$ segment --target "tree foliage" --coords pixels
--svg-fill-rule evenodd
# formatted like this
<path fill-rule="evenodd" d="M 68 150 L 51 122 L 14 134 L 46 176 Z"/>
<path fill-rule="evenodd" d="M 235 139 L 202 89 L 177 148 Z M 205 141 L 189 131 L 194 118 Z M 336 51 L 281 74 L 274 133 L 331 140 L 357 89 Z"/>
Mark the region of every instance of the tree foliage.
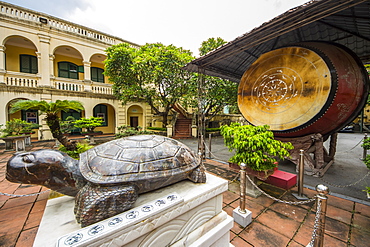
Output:
<path fill-rule="evenodd" d="M 116 96 L 125 104 L 130 101 L 133 102 L 145 102 L 149 104 L 154 113 L 163 117 L 163 127 L 167 126 L 167 118 L 172 106 L 187 95 L 189 91 L 194 89 L 194 80 L 191 73 L 181 69 L 186 64 L 194 59 L 190 51 L 179 48 L 172 45 L 166 46 L 159 43 L 151 44 L 147 44 L 137 49 L 125 43 L 121 43 L 113 46 L 107 49 L 107 58 L 105 66 L 105 75 L 109 76 L 110 80 L 114 82 L 113 89 Z"/>
<path fill-rule="evenodd" d="M 201 56 L 205 55 L 210 52 L 227 43 L 225 40 L 219 37 L 215 38 L 210 38 L 207 40 L 202 42 L 201 47 L 198 49 Z"/>
<path fill-rule="evenodd" d="M 238 84 L 229 80 L 223 79 L 216 77 L 209 76 L 203 75 L 197 75 L 202 76 L 204 81 L 202 90 L 203 92 L 202 96 L 203 100 L 202 104 L 203 112 L 205 115 L 206 122 L 210 121 L 215 115 L 220 113 L 225 106 L 237 106 L 237 96 Z M 202 42 L 201 46 L 199 49 L 200 55 L 204 55 L 213 50 L 226 43 L 226 41 L 219 37 L 217 38 L 210 38 L 206 41 Z"/>
<path fill-rule="evenodd" d="M 40 101 L 36 100 L 20 100 L 12 104 L 9 112 L 12 114 L 21 110 L 29 110 L 27 109 L 38 110 L 41 114 L 46 113 L 46 122 L 54 138 L 56 138 L 62 145 L 66 147 L 67 150 L 76 150 L 76 143 L 71 141 L 65 136 L 63 134 L 60 127 L 60 119 L 58 115 L 62 111 L 66 112 L 71 109 L 73 110 L 80 111 L 84 109 L 82 104 L 80 102 L 71 100 L 57 100 L 54 102 L 47 102 L 43 100 Z"/>

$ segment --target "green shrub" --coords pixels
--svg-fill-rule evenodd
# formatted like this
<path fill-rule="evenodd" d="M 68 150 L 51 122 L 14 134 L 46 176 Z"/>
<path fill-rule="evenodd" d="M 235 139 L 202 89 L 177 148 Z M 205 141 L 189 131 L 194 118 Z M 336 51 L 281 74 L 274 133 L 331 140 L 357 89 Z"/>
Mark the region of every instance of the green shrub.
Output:
<path fill-rule="evenodd" d="M 79 154 L 80 154 L 94 147 L 86 143 L 77 143 L 77 149 L 73 151 L 70 151 L 66 149 L 63 145 L 60 145 L 59 150 L 66 153 L 71 157 L 77 159 L 79 159 Z"/>
<path fill-rule="evenodd" d="M 206 132 L 215 132 L 220 131 L 220 128 L 206 128 Z"/>
<path fill-rule="evenodd" d="M 260 171 L 265 171 L 270 170 L 276 167 L 277 163 L 276 157 L 283 159 L 289 155 L 288 150 L 293 149 L 293 145 L 290 143 L 284 143 L 274 139 L 273 132 L 269 130 L 269 126 L 265 125 L 261 126 L 243 125 L 242 127 L 239 123 L 234 123 L 229 126 L 225 125 L 221 127 L 221 134 L 224 138 L 225 145 L 229 148 L 230 151 L 235 150 L 235 155 L 231 157 L 229 161 L 237 164 L 244 163 L 253 170 Z"/>
<path fill-rule="evenodd" d="M 139 126 L 136 128 L 124 125 L 121 126 L 117 128 L 119 132 L 115 134 L 115 137 L 116 139 L 125 137 L 130 136 L 136 135 L 153 134 L 153 132 L 151 131 L 141 130 L 141 127 Z"/>
<path fill-rule="evenodd" d="M 167 131 L 167 128 L 157 127 L 147 127 L 148 130 L 152 130 L 163 131 Z"/>

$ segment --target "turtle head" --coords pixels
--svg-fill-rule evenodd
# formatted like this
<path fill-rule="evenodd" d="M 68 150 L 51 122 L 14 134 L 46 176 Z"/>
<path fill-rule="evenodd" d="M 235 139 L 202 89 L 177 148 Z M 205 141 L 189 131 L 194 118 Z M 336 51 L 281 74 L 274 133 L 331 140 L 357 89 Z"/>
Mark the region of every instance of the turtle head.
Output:
<path fill-rule="evenodd" d="M 68 187 L 75 187 L 76 180 L 81 175 L 78 171 L 78 162 L 62 152 L 55 150 L 37 150 L 39 151 L 30 152 L 16 153 L 7 163 L 6 179 L 11 182 L 42 185 L 67 195 L 71 194 L 64 191 Z M 75 192 L 71 193 L 75 195 Z"/>

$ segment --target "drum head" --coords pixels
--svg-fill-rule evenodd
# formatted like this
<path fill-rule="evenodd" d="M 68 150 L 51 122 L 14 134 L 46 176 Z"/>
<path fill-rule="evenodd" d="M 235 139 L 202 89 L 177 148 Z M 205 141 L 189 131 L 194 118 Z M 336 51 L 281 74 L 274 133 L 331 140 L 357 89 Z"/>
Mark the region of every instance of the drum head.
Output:
<path fill-rule="evenodd" d="M 306 42 L 268 52 L 260 56 L 245 72 L 240 82 L 238 90 L 238 105 L 241 112 L 248 122 L 254 125 L 269 125 L 275 136 L 286 137 L 297 137 L 315 133 L 319 133 L 326 136 L 339 130 L 356 118 L 366 102 L 366 98 L 369 90 L 369 79 L 365 69 L 356 55 L 345 47 L 330 43 L 320 42 Z"/>
<path fill-rule="evenodd" d="M 270 126 L 271 130 L 286 130 L 295 128 L 303 125 L 307 123 L 319 113 L 326 103 L 332 89 L 332 78 L 329 67 L 323 59 L 315 52 L 306 48 L 300 47 L 286 47 L 263 54 L 244 74 L 241 80 L 238 91 L 238 104 L 242 113 L 247 120 L 254 125 L 262 125 L 266 124 Z"/>

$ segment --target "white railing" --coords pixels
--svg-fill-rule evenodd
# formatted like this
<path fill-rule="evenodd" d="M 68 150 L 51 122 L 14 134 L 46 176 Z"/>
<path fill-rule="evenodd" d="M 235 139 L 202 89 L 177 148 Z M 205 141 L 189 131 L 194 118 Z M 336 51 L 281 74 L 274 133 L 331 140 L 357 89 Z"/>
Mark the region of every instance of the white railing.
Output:
<path fill-rule="evenodd" d="M 81 92 L 85 91 L 85 86 L 83 82 L 78 80 L 71 79 L 65 78 L 59 78 L 59 77 L 55 79 L 54 85 L 55 89 L 67 91 L 76 91 Z"/>
<path fill-rule="evenodd" d="M 81 36 L 92 38 L 111 45 L 115 44 L 122 43 L 122 42 L 131 44 L 131 46 L 138 48 L 138 45 L 116 37 L 108 35 L 90 28 L 86 27 L 70 22 L 51 16 L 34 11 L 14 5 L 3 2 L 0 2 L 0 14 L 5 15 L 9 17 L 14 18 L 26 20 L 38 23 L 43 23 L 53 28 L 61 30 L 75 34 Z"/>
<path fill-rule="evenodd" d="M 51 79 L 50 85 L 58 90 L 79 92 L 90 91 L 97 94 L 104 94 L 113 95 L 112 84 L 107 84 L 91 82 L 85 82 L 81 80 L 78 80 L 66 78 L 58 77 Z M 11 71 L 7 71 L 5 75 L 5 84 L 10 86 L 27 87 L 31 87 L 36 88 L 40 86 L 38 82 L 39 82 L 40 78 L 35 74 L 31 74 Z"/>
<path fill-rule="evenodd" d="M 110 94 L 112 95 L 113 93 L 112 86 L 111 84 L 108 84 L 104 85 L 92 85 L 92 91 L 93 93 L 106 94 Z"/>
<path fill-rule="evenodd" d="M 34 74 L 29 74 L 13 72 L 10 72 L 5 75 L 5 81 L 6 85 L 12 86 L 27 87 L 32 87 L 36 88 L 38 85 L 38 79 L 36 75 Z"/>

